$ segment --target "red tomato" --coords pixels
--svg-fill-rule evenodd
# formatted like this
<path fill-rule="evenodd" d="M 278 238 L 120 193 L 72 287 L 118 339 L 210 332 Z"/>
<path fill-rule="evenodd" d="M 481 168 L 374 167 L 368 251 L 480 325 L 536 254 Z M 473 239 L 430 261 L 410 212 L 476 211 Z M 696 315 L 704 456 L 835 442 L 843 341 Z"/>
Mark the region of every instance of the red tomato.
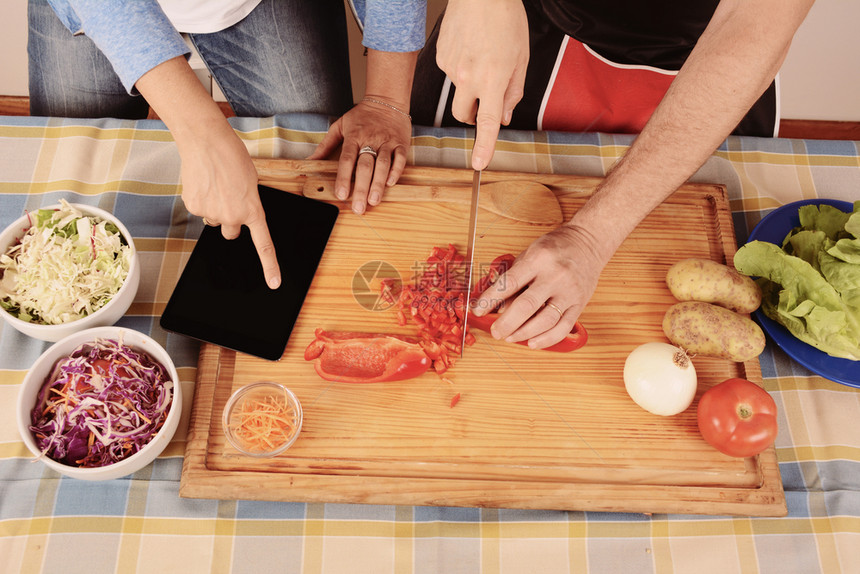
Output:
<path fill-rule="evenodd" d="M 763 389 L 753 382 L 738 378 L 731 378 L 717 385 L 705 392 L 699 401 L 697 409 L 698 427 L 705 441 L 726 455 L 737 457 L 749 457 L 760 453 L 773 443 L 777 434 L 777 407 L 772 397 Z"/>

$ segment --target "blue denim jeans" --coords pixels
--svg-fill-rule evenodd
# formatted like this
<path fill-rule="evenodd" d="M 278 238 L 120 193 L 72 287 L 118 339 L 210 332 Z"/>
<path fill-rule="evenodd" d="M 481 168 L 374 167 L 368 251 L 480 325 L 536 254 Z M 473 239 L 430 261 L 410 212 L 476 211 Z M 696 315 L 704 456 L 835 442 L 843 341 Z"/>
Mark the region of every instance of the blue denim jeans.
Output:
<path fill-rule="evenodd" d="M 237 116 L 266 117 L 281 113 L 308 112 L 339 116 L 346 112 L 353 104 L 348 51 L 345 10 L 342 0 L 263 0 L 245 19 L 230 28 L 214 33 L 188 35 Z M 69 117 L 110 117 L 138 119 L 147 117 L 148 105 L 142 97 L 129 95 L 114 72 L 110 63 L 90 39 L 83 35 L 73 36 L 61 22 L 45 0 L 29 0 L 28 14 L 29 26 L 28 46 L 30 115 Z"/>

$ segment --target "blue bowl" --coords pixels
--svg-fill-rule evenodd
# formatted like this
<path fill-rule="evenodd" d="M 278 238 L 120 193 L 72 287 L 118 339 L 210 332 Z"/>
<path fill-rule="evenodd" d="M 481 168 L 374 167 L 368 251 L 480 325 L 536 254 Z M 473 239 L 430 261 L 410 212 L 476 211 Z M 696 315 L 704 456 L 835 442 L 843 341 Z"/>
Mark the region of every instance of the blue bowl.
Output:
<path fill-rule="evenodd" d="M 860 361 L 833 357 L 798 339 L 780 324 L 767 317 L 759 308 L 753 314 L 769 337 L 794 360 L 814 373 L 835 382 L 860 389 Z M 826 204 L 847 212 L 853 211 L 853 205 L 845 201 L 825 199 L 812 199 L 793 202 L 780 207 L 767 215 L 756 225 L 749 237 L 748 241 L 758 240 L 781 245 L 787 234 L 794 228 L 800 225 L 798 211 L 801 206 L 812 204 L 819 205 Z"/>

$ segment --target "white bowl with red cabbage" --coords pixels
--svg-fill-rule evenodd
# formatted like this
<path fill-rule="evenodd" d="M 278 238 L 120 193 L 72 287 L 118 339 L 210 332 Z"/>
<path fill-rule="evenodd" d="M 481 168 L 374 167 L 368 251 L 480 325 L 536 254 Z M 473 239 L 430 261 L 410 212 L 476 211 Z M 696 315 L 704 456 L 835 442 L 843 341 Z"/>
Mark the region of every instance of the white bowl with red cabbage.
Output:
<path fill-rule="evenodd" d="M 67 203 L 62 199 L 60 203 L 26 213 L 7 227 L 0 235 L 0 316 L 18 331 L 37 339 L 54 342 L 83 329 L 114 324 L 125 314 L 135 297 L 139 285 L 140 273 L 139 257 L 128 229 L 113 214 L 93 206 Z"/>
<path fill-rule="evenodd" d="M 97 327 L 73 334 L 53 344 L 33 364 L 22 383 L 17 406 L 18 429 L 27 448 L 43 463 L 64 475 L 85 480 L 111 480 L 129 475 L 148 465 L 167 447 L 177 430 L 182 410 L 182 396 L 175 366 L 166 350 L 148 335 L 122 327 Z"/>

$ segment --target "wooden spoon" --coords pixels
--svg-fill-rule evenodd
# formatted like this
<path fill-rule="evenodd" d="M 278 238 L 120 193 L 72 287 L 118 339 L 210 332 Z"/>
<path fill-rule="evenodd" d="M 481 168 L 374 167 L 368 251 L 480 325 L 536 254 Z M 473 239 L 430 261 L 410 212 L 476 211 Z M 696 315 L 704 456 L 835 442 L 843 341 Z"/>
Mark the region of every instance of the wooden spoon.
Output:
<path fill-rule="evenodd" d="M 527 223 L 560 225 L 563 220 L 561 208 L 557 198 L 551 190 L 542 184 L 531 181 L 502 181 L 482 184 L 479 199 L 479 207 L 502 216 Z M 397 184 L 386 189 L 383 195 L 383 201 L 414 201 L 427 202 L 438 201 L 468 204 L 470 200 L 470 188 L 465 186 L 425 185 Z M 303 184 L 303 196 L 330 201 L 337 201 L 334 191 L 334 180 L 310 178 Z"/>

